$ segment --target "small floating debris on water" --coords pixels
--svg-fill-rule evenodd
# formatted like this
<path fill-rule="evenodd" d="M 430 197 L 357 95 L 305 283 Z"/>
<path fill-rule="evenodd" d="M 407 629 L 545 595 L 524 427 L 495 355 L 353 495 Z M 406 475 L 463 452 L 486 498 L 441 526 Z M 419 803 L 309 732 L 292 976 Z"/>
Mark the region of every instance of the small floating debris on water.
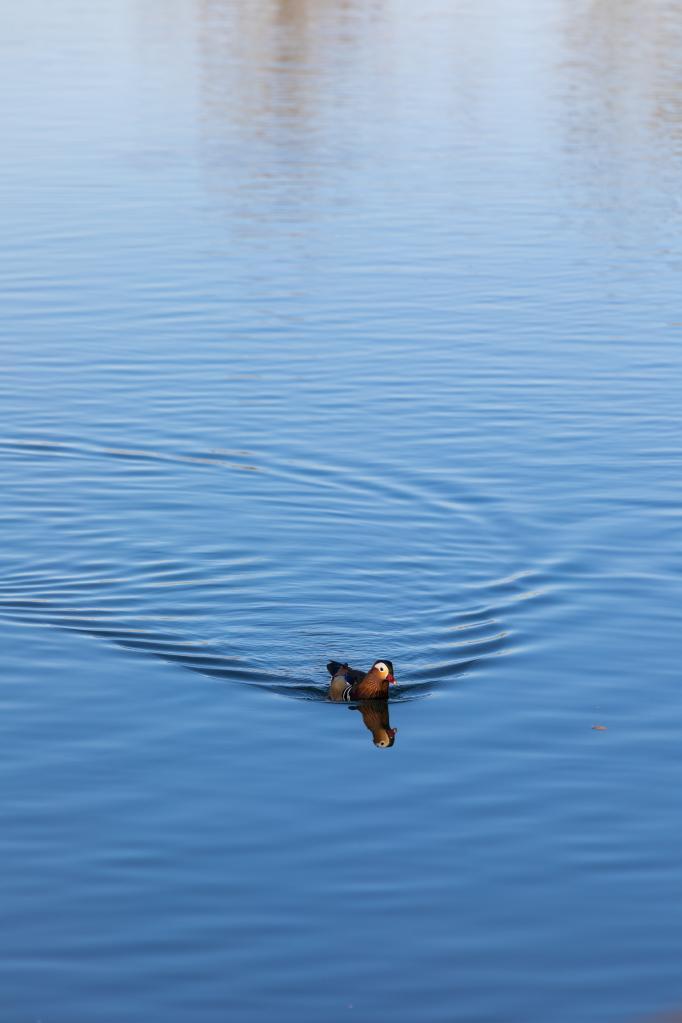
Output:
<path fill-rule="evenodd" d="M 591 726 L 593 730 L 602 731 L 608 730 L 606 726 L 600 724 L 596 724 L 596 725 Z"/>

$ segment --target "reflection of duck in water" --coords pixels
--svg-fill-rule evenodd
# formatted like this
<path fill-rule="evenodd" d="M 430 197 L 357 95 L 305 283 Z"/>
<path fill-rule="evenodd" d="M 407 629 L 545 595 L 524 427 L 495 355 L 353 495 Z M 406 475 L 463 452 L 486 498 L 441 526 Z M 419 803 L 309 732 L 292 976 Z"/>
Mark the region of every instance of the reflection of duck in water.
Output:
<path fill-rule="evenodd" d="M 388 700 L 369 700 L 361 703 L 356 707 L 351 709 L 360 711 L 365 725 L 372 734 L 374 745 L 383 748 L 389 748 L 394 745 L 397 729 L 390 727 L 388 705 Z"/>
<path fill-rule="evenodd" d="M 332 677 L 328 694 L 330 699 L 335 702 L 350 702 L 366 700 L 388 700 L 389 683 L 395 683 L 392 661 L 386 660 L 377 660 L 367 673 L 351 668 L 348 664 L 332 661 L 328 662 L 327 669 Z"/>

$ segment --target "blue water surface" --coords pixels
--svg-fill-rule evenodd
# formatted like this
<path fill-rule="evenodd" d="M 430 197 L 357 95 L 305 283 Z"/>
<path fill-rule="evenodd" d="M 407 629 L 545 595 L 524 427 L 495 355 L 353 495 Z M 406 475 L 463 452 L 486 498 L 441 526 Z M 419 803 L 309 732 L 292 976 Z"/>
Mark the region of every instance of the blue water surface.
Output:
<path fill-rule="evenodd" d="M 0 1017 L 4 1023 L 367 1023 L 626 1023 L 681 1005 L 682 890 L 680 621 L 682 613 L 682 106 L 682 12 L 677 4 L 544 0 L 122 0 L 115 4 L 29 0 L 6 8 L 0 54 L 4 155 L 0 167 L 4 262 L 0 354 L 0 793 Z M 329 657 L 362 667 L 390 657 L 399 679 L 389 708 L 396 744 L 378 749 L 362 712 L 324 700 Z"/>

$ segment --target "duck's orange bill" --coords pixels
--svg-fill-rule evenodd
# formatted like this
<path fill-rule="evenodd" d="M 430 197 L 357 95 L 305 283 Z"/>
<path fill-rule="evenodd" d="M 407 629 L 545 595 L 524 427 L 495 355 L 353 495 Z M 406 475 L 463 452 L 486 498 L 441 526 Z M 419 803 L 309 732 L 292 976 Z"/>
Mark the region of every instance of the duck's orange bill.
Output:
<path fill-rule="evenodd" d="M 392 674 L 388 674 L 387 679 L 389 683 L 393 683 L 393 684 L 397 683 L 395 678 Z"/>

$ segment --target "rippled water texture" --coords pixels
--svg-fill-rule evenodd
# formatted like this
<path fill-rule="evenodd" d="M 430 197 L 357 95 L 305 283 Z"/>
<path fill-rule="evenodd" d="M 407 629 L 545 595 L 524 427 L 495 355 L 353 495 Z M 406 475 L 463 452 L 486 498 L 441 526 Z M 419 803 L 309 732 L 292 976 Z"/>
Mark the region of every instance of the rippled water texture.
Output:
<path fill-rule="evenodd" d="M 407 1023 L 628 1023 L 682 1008 L 682 899 L 680 619 L 681 585 L 682 11 L 670 1 L 446 0 L 122 0 L 114 4 L 32 0 L 6 7 L 0 50 L 4 154 L 0 169 L 4 258 L 0 391 L 0 793 L 0 1013 L 3 1023 L 307 1023 L 384 1020 Z M 329 657 L 364 667 L 380 656 L 393 660 L 399 684 L 389 708 L 396 744 L 379 750 L 372 715 L 324 700 Z"/>

